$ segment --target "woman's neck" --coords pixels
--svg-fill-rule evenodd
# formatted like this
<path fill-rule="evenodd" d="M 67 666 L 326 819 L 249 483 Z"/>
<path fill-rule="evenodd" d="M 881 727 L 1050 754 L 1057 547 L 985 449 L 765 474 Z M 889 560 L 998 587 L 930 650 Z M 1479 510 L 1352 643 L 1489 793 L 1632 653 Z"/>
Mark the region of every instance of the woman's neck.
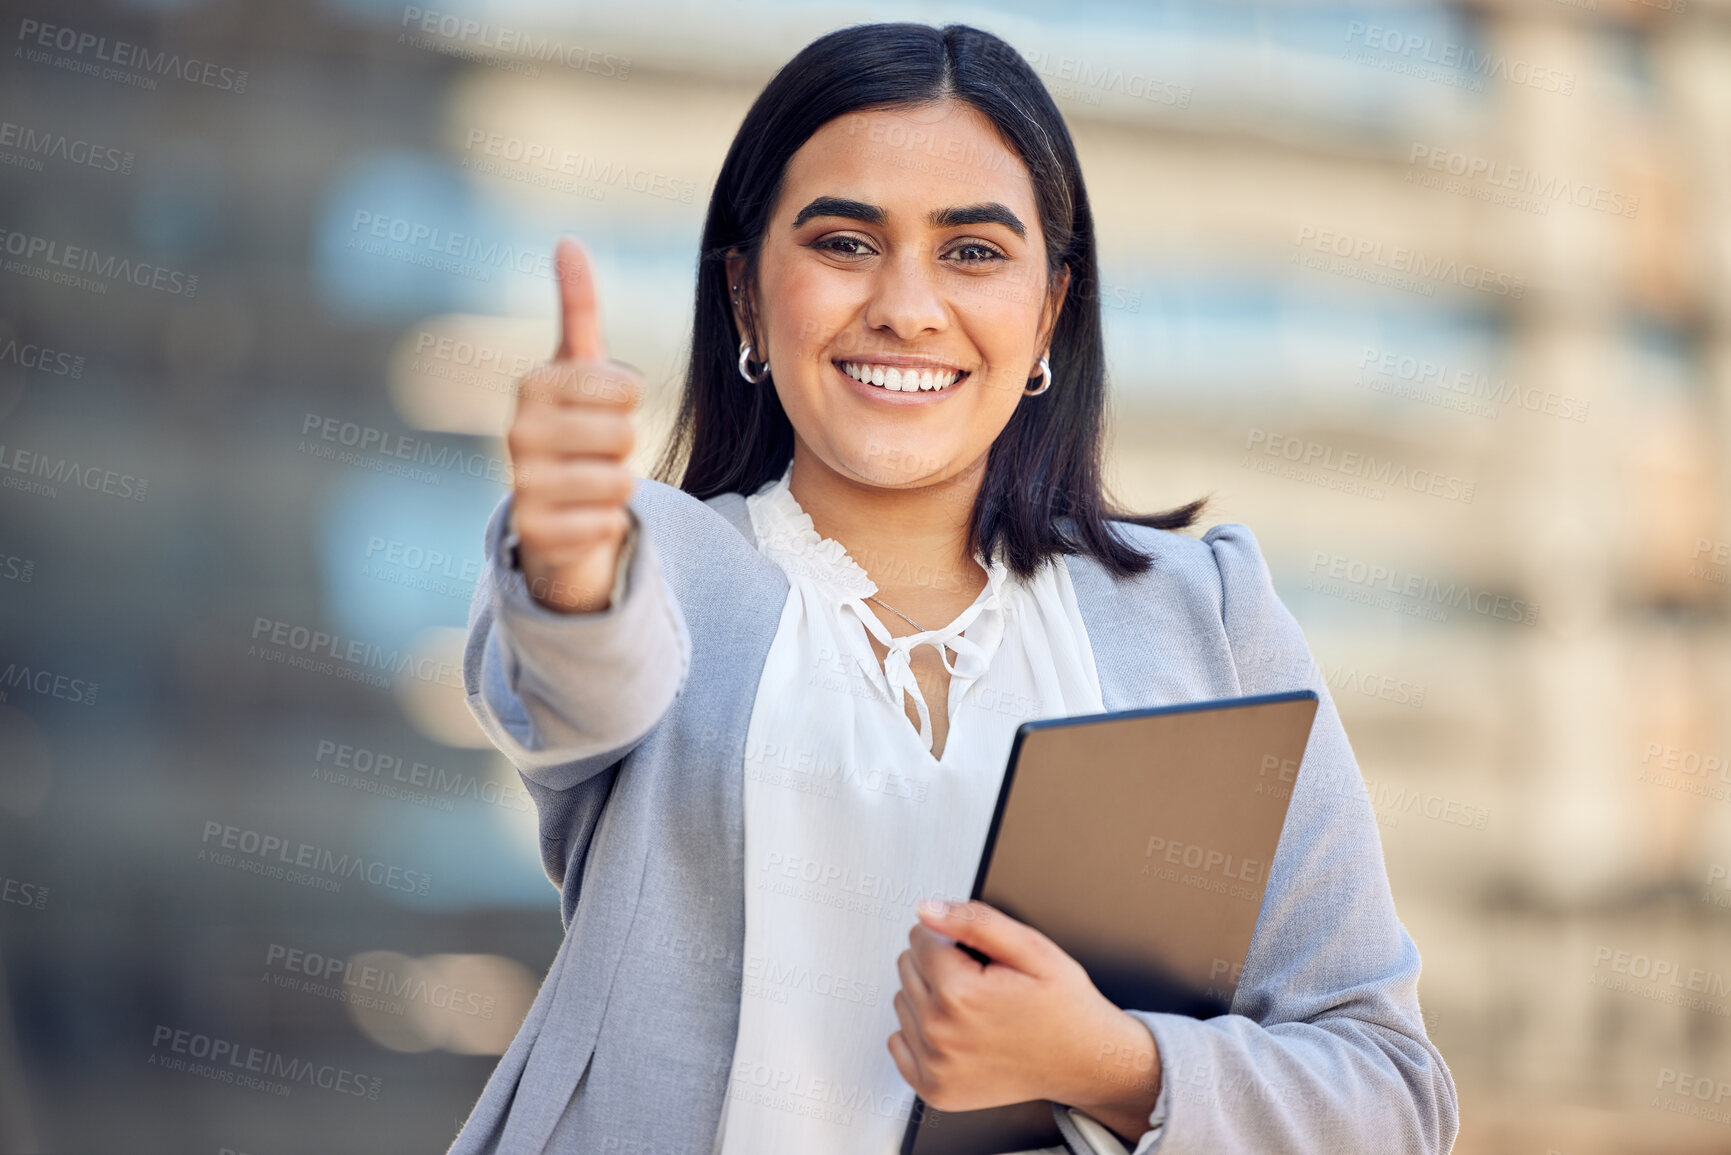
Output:
<path fill-rule="evenodd" d="M 837 473 L 801 444 L 796 444 L 789 486 L 797 503 L 811 518 L 818 535 L 838 541 L 877 584 L 884 599 L 923 622 L 918 613 L 894 598 L 925 608 L 928 613 L 946 610 L 960 597 L 967 606 L 986 584 L 985 573 L 966 547 L 975 498 L 984 475 L 984 458 L 952 479 L 920 487 L 888 488 L 860 482 Z"/>

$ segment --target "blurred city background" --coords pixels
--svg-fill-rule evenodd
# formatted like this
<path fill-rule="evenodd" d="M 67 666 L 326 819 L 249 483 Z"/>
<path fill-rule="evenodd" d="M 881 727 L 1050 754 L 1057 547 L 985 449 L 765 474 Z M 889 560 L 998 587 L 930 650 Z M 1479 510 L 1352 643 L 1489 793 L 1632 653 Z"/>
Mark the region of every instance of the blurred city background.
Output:
<path fill-rule="evenodd" d="M 561 231 L 581 235 L 595 256 L 610 352 L 645 369 L 639 471 L 659 450 L 689 333 L 695 248 L 713 176 L 743 112 L 772 72 L 817 34 L 861 20 L 967 21 L 998 33 L 1029 58 L 1070 120 L 1099 225 L 1118 497 L 1144 511 L 1210 494 L 1210 519 L 1252 526 L 1333 690 L 1373 795 L 1399 912 L 1424 954 L 1424 1013 L 1460 1087 L 1462 1155 L 1731 1152 L 1731 646 L 1726 631 L 1731 562 L 1731 4 L 1723 0 L 1536 0 L 1478 5 L 1134 2 L 594 4 L 361 0 L 8 3 L 0 81 L 0 1152 L 275 1154 L 444 1150 L 521 1017 L 560 940 L 557 895 L 541 873 L 529 799 L 468 718 L 455 673 L 487 512 L 505 491 L 503 433 L 515 375 L 553 348 L 555 295 L 546 260 Z"/>

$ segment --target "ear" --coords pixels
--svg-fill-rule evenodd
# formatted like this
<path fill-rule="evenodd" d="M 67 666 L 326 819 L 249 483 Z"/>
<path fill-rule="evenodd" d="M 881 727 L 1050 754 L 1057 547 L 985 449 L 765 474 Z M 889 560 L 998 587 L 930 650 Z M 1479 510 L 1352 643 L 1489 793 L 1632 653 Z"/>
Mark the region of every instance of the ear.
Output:
<path fill-rule="evenodd" d="M 734 319 L 737 333 L 742 334 L 742 339 L 752 344 L 754 351 L 754 360 L 765 359 L 755 331 L 755 313 L 751 298 L 751 287 L 746 282 L 747 260 L 745 254 L 736 252 L 726 257 L 725 266 L 727 280 L 725 290 Z"/>
<path fill-rule="evenodd" d="M 1053 282 L 1042 311 L 1039 334 L 1036 344 L 1042 358 L 1050 355 L 1050 345 L 1059 315 L 1066 300 L 1071 277 L 1070 266 L 1064 265 Z M 1029 369 L 1032 377 L 1037 368 L 1037 364 Z"/>

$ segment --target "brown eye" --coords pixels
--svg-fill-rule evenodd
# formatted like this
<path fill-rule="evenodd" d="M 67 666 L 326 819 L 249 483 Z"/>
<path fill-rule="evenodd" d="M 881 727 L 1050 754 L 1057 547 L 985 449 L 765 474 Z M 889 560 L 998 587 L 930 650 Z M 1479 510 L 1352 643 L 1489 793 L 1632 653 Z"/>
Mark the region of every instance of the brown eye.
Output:
<path fill-rule="evenodd" d="M 978 242 L 968 242 L 950 250 L 948 256 L 960 258 L 957 263 L 981 265 L 1005 259 L 1003 254 L 991 246 Z"/>
<path fill-rule="evenodd" d="M 870 255 L 874 252 L 863 238 L 844 235 L 824 238 L 813 244 L 812 248 L 842 256 L 861 256 Z"/>

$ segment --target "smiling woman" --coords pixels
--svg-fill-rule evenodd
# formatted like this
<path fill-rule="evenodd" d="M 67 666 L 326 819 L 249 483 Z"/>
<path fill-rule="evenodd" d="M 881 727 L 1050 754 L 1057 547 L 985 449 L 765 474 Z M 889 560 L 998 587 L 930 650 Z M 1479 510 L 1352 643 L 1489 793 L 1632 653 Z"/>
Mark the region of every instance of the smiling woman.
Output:
<path fill-rule="evenodd" d="M 469 706 L 536 798 L 547 874 L 562 890 L 567 935 L 547 979 L 452 1152 L 897 1153 L 916 1096 L 945 1111 L 1048 1099 L 1093 1116 L 1141 1154 L 1209 1151 L 1445 1152 L 1457 1130 L 1454 1087 L 1417 1008 L 1418 954 L 1395 914 L 1359 769 L 1302 634 L 1276 596 L 1250 531 L 1231 524 L 1184 536 L 1201 503 L 1143 517 L 1115 509 L 1100 485 L 1105 386 L 1092 220 L 1074 148 L 1055 106 L 1026 62 L 1000 40 L 973 28 L 902 24 L 853 27 L 816 40 L 775 76 L 744 119 L 718 177 L 703 234 L 690 365 L 674 434 L 652 481 L 627 472 L 639 379 L 606 356 L 589 262 L 574 241 L 558 247 L 564 331 L 554 362 L 524 379 L 510 433 L 515 490 L 490 519 L 464 663 Z M 1077 962 L 1035 929 L 963 896 L 972 880 L 1014 732 L 1022 721 L 1302 688 L 1322 700 L 1230 1015 L 1205 1020 L 1112 1005 Z"/>

